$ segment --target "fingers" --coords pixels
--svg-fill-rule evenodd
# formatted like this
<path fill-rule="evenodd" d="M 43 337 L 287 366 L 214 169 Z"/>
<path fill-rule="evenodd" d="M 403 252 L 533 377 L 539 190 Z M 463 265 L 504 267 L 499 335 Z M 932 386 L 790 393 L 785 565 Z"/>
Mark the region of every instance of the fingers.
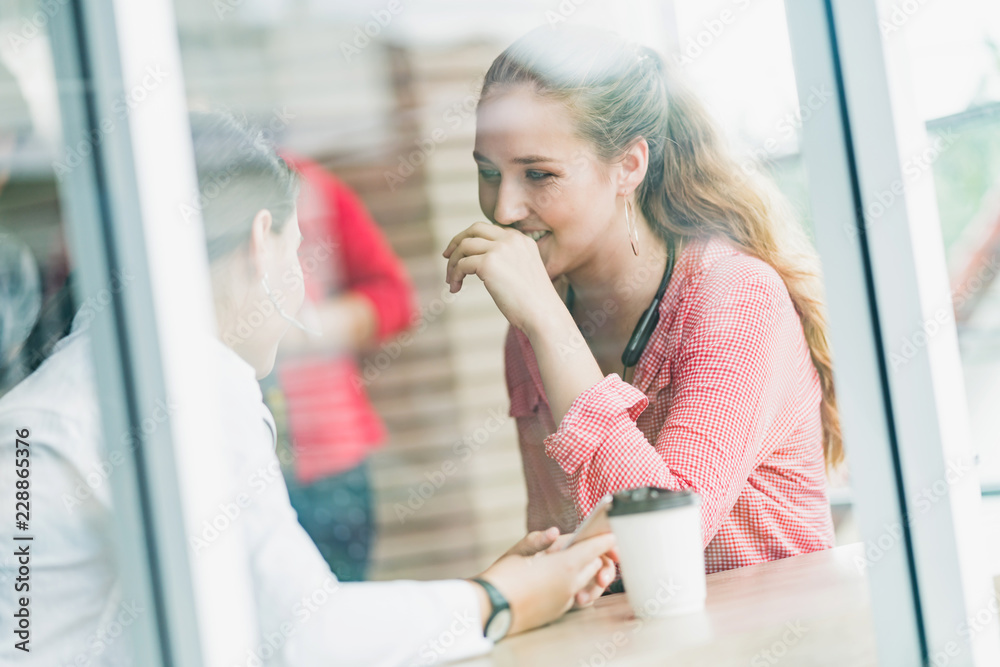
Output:
<path fill-rule="evenodd" d="M 567 534 L 558 535 L 556 540 L 546 549 L 546 553 L 553 553 L 565 549 L 567 543 L 572 539 L 573 535 L 572 533 L 565 533 Z"/>
<path fill-rule="evenodd" d="M 615 562 L 610 559 L 605 557 L 605 562 L 595 579 L 596 583 L 601 589 L 598 595 L 610 586 L 615 580 L 618 574 Z"/>
<path fill-rule="evenodd" d="M 551 527 L 543 531 L 534 531 L 530 533 L 519 543 L 517 553 L 524 556 L 533 556 L 539 552 L 547 550 L 555 541 L 559 536 L 559 528 Z"/>
<path fill-rule="evenodd" d="M 494 242 L 490 240 L 479 237 L 468 237 L 452 249 L 446 269 L 446 282 L 453 286 L 456 281 L 460 284 L 463 276 L 457 276 L 455 269 L 459 261 L 465 257 L 479 255 L 486 253 Z"/>
<path fill-rule="evenodd" d="M 602 556 L 603 565 L 596 578 L 595 579 L 598 585 L 605 588 L 613 582 L 617 574 L 615 563 L 611 558 L 606 555 Z"/>
<path fill-rule="evenodd" d="M 568 558 L 568 567 L 573 574 L 573 590 L 579 592 L 592 580 L 605 565 L 605 559 L 601 558 L 615 546 L 614 535 L 609 533 L 584 540 L 574 545 L 562 553 Z M 558 557 L 562 554 L 555 554 L 554 557 Z"/>
<path fill-rule="evenodd" d="M 580 567 L 589 561 L 609 553 L 614 550 L 616 543 L 613 533 L 607 533 L 586 539 L 573 545 L 565 553 L 569 555 L 574 559 L 573 563 L 576 567 Z"/>
<path fill-rule="evenodd" d="M 615 562 L 605 555 L 601 557 L 602 565 L 590 583 L 575 595 L 575 602 L 577 606 L 585 606 L 596 600 L 613 581 L 616 575 Z"/>
<path fill-rule="evenodd" d="M 574 598 L 575 605 L 580 607 L 585 606 L 590 604 L 600 596 L 605 587 L 592 584 L 587 586 L 576 594 Z"/>
<path fill-rule="evenodd" d="M 573 590 L 580 592 L 588 590 L 604 565 L 601 558 L 595 558 L 584 565 L 581 570 L 576 573 L 573 582 Z"/>
<path fill-rule="evenodd" d="M 459 260 L 454 269 L 449 284 L 451 293 L 458 292 L 461 288 L 465 277 L 469 275 L 478 275 L 484 262 L 486 255 L 473 255 Z"/>
<path fill-rule="evenodd" d="M 484 222 L 476 222 L 455 236 L 450 242 L 442 254 L 444 258 L 449 258 L 456 247 L 464 240 L 471 237 L 478 237 L 489 240 L 499 240 L 504 232 L 503 228 Z"/>
<path fill-rule="evenodd" d="M 535 552 L 546 550 L 555 544 L 560 535 L 559 529 L 556 527 L 551 527 L 543 531 L 538 531 L 534 534 L 538 535 L 535 546 Z"/>

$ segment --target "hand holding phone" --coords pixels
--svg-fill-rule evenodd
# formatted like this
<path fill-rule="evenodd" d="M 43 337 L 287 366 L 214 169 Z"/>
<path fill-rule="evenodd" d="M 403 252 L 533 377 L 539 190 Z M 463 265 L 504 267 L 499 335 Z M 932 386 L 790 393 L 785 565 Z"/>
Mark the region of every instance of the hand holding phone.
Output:
<path fill-rule="evenodd" d="M 611 532 L 610 523 L 608 519 L 608 514 L 612 501 L 612 496 L 609 494 L 601 498 L 570 538 L 563 548 L 567 548 L 580 541 L 603 534 Z"/>

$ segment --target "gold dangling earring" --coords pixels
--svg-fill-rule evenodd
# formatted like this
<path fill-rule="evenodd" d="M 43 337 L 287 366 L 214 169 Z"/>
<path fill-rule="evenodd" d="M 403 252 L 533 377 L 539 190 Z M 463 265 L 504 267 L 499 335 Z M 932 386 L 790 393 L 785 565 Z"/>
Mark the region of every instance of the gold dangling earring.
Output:
<path fill-rule="evenodd" d="M 626 223 L 627 231 L 633 252 L 635 256 L 638 256 L 638 244 L 639 240 L 637 222 L 632 219 L 630 202 L 627 198 L 623 196 L 625 200 L 626 210 Z"/>

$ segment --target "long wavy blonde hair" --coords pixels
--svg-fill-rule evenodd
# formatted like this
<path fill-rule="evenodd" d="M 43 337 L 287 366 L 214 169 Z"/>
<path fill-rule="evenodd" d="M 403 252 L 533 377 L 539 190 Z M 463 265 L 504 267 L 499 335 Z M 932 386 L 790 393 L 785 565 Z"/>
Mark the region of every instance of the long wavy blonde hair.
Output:
<path fill-rule="evenodd" d="M 833 378 L 823 289 L 817 254 L 786 200 L 768 180 L 740 169 L 722 140 L 706 110 L 658 52 L 605 31 L 578 27 L 538 28 L 516 41 L 495 59 L 484 79 L 481 100 L 496 88 L 530 84 L 538 94 L 564 102 L 574 118 L 579 136 L 590 142 L 599 158 L 611 163 L 643 137 L 649 144 L 648 173 L 637 191 L 637 201 L 647 221 L 664 240 L 671 243 L 722 236 L 744 252 L 769 264 L 782 278 L 799 318 L 822 389 L 821 413 L 824 436 L 824 455 L 828 468 L 836 468 L 844 459 Z"/>

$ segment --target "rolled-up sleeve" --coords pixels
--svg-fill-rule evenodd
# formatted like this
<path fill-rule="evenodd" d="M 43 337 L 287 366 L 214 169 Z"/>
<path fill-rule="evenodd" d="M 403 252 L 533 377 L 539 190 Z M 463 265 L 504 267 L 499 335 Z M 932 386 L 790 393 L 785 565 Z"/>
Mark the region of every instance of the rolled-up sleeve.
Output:
<path fill-rule="evenodd" d="M 772 429 L 788 385 L 779 352 L 791 336 L 801 336 L 801 327 L 780 277 L 765 274 L 730 283 L 725 291 L 706 295 L 690 310 L 681 351 L 671 368 L 671 400 L 667 417 L 653 445 L 635 423 L 649 400 L 644 394 L 612 374 L 580 395 L 563 418 L 556 432 L 545 440 L 546 453 L 562 467 L 568 477 L 581 517 L 605 494 L 647 484 L 675 490 L 692 489 L 701 494 L 704 545 L 709 543 L 745 488 L 749 475 L 764 455 L 765 434 Z"/>
<path fill-rule="evenodd" d="M 619 433 L 624 435 L 634 426 L 638 417 L 648 404 L 648 399 L 644 394 L 625 382 L 616 374 L 612 374 L 578 396 L 560 424 L 557 432 L 545 440 L 546 453 L 560 464 L 567 475 L 574 476 L 590 463 L 612 434 Z"/>

